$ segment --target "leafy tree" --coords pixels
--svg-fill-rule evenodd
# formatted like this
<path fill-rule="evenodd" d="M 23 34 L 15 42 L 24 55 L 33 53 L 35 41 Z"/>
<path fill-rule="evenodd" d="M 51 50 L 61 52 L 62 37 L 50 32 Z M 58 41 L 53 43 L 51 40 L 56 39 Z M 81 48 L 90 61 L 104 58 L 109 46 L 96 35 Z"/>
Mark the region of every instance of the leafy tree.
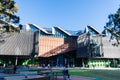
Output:
<path fill-rule="evenodd" d="M 18 7 L 15 1 L 13 0 L 0 0 L 0 33 L 8 31 L 7 32 L 16 31 L 20 30 L 13 24 L 18 24 L 19 22 L 19 18 L 20 17 L 16 16 L 16 14 L 18 11 Z"/>
<path fill-rule="evenodd" d="M 119 45 L 120 35 L 120 8 L 119 8 L 116 13 L 112 14 L 111 13 L 108 17 L 109 20 L 106 24 L 105 29 L 109 32 L 111 33 L 111 38 L 116 38 L 116 39 Z"/>

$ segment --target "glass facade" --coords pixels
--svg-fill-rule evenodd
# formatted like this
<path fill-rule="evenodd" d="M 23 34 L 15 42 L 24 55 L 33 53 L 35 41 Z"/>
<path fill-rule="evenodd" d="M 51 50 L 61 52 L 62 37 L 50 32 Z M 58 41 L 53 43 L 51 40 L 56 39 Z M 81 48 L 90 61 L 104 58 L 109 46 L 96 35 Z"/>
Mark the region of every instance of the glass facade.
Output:
<path fill-rule="evenodd" d="M 53 32 L 52 29 L 48 28 L 42 28 L 44 29 L 49 33 L 46 33 L 43 31 L 39 29 L 35 26 L 34 25 L 30 25 L 30 30 L 39 30 L 40 32 L 40 36 L 47 36 L 61 38 L 70 39 L 71 39 L 71 40 L 76 38 L 74 37 L 73 36 L 75 36 L 76 36 L 77 32 L 76 35 L 74 31 L 73 30 L 72 33 L 74 32 L 74 35 L 72 36 L 69 36 L 69 35 L 61 30 L 57 27 L 54 27 L 54 33 L 51 32 Z"/>
<path fill-rule="evenodd" d="M 39 29 L 32 25 L 30 27 L 30 30 L 34 30 L 34 31 Z"/>
<path fill-rule="evenodd" d="M 90 39 L 90 48 L 89 48 L 91 53 L 91 57 L 101 57 L 102 52 L 102 48 L 100 47 L 102 47 L 101 43 L 102 44 L 101 40 L 101 36 L 97 35 L 92 36 L 91 34 Z"/>

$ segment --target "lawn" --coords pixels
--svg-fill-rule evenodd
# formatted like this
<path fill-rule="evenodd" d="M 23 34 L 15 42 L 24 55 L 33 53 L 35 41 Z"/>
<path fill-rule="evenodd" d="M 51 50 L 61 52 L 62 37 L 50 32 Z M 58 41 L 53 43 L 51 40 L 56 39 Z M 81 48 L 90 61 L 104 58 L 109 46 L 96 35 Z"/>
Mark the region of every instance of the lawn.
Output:
<path fill-rule="evenodd" d="M 71 69 L 73 70 L 69 70 L 71 76 L 72 75 L 84 76 L 88 77 L 99 78 L 102 80 L 120 80 L 120 70 L 101 70 L 87 69 Z"/>

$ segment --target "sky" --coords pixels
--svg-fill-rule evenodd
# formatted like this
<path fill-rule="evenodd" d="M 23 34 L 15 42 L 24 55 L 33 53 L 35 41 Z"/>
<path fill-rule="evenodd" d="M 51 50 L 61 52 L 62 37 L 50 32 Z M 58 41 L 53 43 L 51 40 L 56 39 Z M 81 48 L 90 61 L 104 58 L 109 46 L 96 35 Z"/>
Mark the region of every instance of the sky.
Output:
<path fill-rule="evenodd" d="M 84 30 L 87 25 L 92 26 L 99 31 L 102 32 L 106 23 L 107 21 L 108 23 L 108 15 L 110 14 L 114 14 L 120 6 L 120 0 L 15 0 L 18 6 L 19 10 L 17 14 L 20 18 L 20 23 L 24 25 L 30 23 L 35 24 L 41 27 L 50 28 L 54 27 L 52 26 L 60 27 L 66 30 L 71 30 L 75 31 L 80 30 Z"/>

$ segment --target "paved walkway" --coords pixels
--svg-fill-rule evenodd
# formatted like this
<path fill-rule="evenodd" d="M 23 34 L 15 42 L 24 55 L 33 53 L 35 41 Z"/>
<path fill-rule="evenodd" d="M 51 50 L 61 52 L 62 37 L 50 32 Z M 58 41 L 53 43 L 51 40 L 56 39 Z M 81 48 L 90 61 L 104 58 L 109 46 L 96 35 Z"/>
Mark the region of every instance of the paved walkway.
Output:
<path fill-rule="evenodd" d="M 11 78 L 14 78 L 14 80 L 15 80 L 16 77 L 19 77 L 19 80 L 22 80 L 22 79 L 20 79 L 20 77 L 23 78 L 27 76 L 28 77 L 32 76 L 32 77 L 36 77 L 37 76 L 37 77 L 40 75 L 37 75 L 37 72 L 23 71 L 20 70 L 20 72 L 18 71 L 18 73 L 17 74 L 4 74 L 4 73 L 0 73 L 0 78 L 11 77 Z M 83 77 L 83 76 L 70 76 L 71 80 L 100 80 L 101 79 L 91 78 L 91 77 Z M 57 76 L 58 79 L 57 80 L 63 80 L 63 76 Z M 17 78 L 16 80 L 18 80 Z M 13 80 L 13 79 L 12 80 Z M 55 80 L 56 80 L 56 79 Z"/>
<path fill-rule="evenodd" d="M 22 76 L 27 76 L 27 74 L 35 74 L 30 72 L 30 73 L 29 72 L 22 72 L 22 74 L 4 74 L 4 73 L 0 73 L 0 77 L 2 78 L 3 77 L 7 76 L 7 77 L 11 77 L 13 79 L 14 76 L 14 80 L 15 80 L 15 78 L 16 78 L 16 80 L 18 79 L 16 77 L 18 77 L 19 76 L 19 80 L 22 80 L 22 78 L 20 79 L 20 75 L 21 75 L 21 78 Z M 90 78 L 90 77 L 82 77 L 82 76 L 70 76 L 71 80 L 100 80 L 100 79 Z M 57 76 L 57 80 L 63 80 L 63 76 Z M 26 75 L 25 74 L 26 74 Z M 8 79 L 9 80 L 9 79 Z M 10 80 L 11 80 L 11 79 Z"/>
<path fill-rule="evenodd" d="M 101 79 L 87 77 L 79 76 L 70 76 L 70 79 L 73 80 L 99 80 Z M 62 76 L 58 76 L 58 80 L 63 80 L 63 77 Z"/>
<path fill-rule="evenodd" d="M 0 76 L 1 78 L 7 76 L 8 77 L 9 76 L 10 77 L 15 76 L 13 77 L 17 76 L 15 77 L 22 75 L 20 76 L 24 76 L 26 74 L 27 76 L 27 73 L 31 74 L 35 74 L 33 73 L 29 72 L 31 73 L 27 72 L 22 72 L 22 74 L 8 74 L 0 73 Z M 70 76 L 71 80 L 98 80 L 93 78 L 88 77 L 76 76 Z M 57 77 L 58 79 L 56 80 L 63 80 L 63 76 L 59 76 Z M 21 80 L 22 80 L 22 79 L 21 78 Z"/>

